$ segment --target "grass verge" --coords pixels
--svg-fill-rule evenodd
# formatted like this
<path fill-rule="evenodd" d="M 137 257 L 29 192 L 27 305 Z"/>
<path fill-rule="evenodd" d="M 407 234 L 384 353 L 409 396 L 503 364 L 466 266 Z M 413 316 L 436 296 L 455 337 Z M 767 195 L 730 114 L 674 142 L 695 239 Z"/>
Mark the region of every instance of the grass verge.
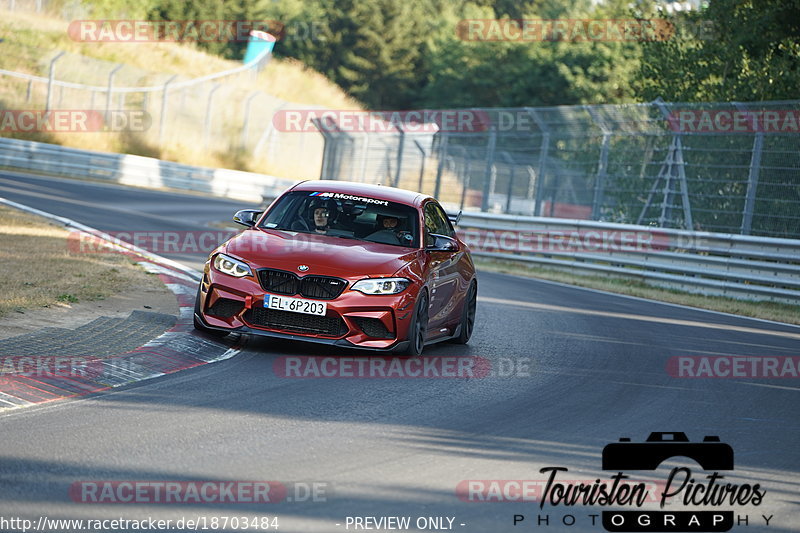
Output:
<path fill-rule="evenodd" d="M 112 110 L 147 111 L 152 119 L 146 127 L 126 130 L 89 132 L 59 131 L 6 131 L 3 136 L 104 152 L 133 154 L 198 166 L 235 169 L 306 179 L 318 176 L 322 151 L 322 138 L 316 131 L 267 137 L 274 113 L 281 109 L 314 106 L 330 109 L 360 109 L 361 105 L 323 75 L 294 60 L 273 58 L 255 78 L 250 72 L 220 79 L 211 114 L 207 117 L 212 83 L 171 92 L 163 137 L 160 130 L 161 92 L 151 93 L 146 100 L 142 93 L 116 96 L 109 102 Z M 184 81 L 239 67 L 242 61 L 228 60 L 207 53 L 191 43 L 157 42 L 78 42 L 69 37 L 69 21 L 60 19 L 53 14 L 6 11 L 0 0 L 0 68 L 44 77 L 48 75 L 50 61 L 59 50 L 67 52 L 57 63 L 56 79 L 98 87 L 108 86 L 110 74 L 118 64 L 125 66 L 114 77 L 115 87 L 161 86 L 174 74 Z M 19 110 L 42 109 L 46 100 L 47 85 L 40 82 L 29 85 L 27 81 L 0 75 L 0 109 Z M 53 89 L 53 107 L 66 110 L 105 109 L 105 94 L 85 89 Z M 250 115 L 248 134 L 249 144 L 245 145 L 242 129 L 245 111 Z M 248 108 L 244 104 L 256 90 L 261 91 Z M 210 126 L 208 140 L 205 135 L 205 124 Z"/>
<path fill-rule="evenodd" d="M 18 311 L 43 307 L 68 307 L 72 304 L 84 301 L 102 300 L 111 295 L 135 286 L 143 287 L 164 288 L 157 276 L 148 274 L 129 257 L 113 253 L 84 253 L 70 250 L 68 243 L 69 232 L 63 228 L 50 223 L 41 218 L 0 205 L 0 290 L 3 296 L 0 302 L 0 317 Z"/>
<path fill-rule="evenodd" d="M 800 306 L 764 301 L 746 301 L 716 296 L 707 296 L 651 286 L 639 281 L 616 277 L 591 275 L 584 276 L 561 271 L 507 261 L 475 257 L 475 263 L 478 268 L 484 270 L 558 282 L 584 287 L 704 309 L 763 319 L 800 325 Z"/>

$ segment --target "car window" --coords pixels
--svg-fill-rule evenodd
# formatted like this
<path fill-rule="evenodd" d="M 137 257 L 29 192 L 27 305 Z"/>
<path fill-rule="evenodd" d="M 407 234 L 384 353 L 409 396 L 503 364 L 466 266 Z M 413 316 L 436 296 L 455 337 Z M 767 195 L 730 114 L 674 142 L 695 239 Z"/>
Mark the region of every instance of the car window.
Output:
<path fill-rule="evenodd" d="M 450 223 L 444 210 L 437 204 L 433 202 L 429 202 L 425 207 L 424 211 L 425 219 L 425 232 L 426 246 L 433 244 L 433 240 L 430 234 L 438 234 L 450 237 L 455 237 L 455 232 Z"/>
<path fill-rule="evenodd" d="M 419 247 L 419 228 L 417 210 L 412 206 L 371 197 L 322 191 L 293 191 L 280 198 L 265 216 L 259 227 L 267 229 L 277 229 L 305 233 L 318 233 L 336 237 L 348 238 L 406 247 Z"/>

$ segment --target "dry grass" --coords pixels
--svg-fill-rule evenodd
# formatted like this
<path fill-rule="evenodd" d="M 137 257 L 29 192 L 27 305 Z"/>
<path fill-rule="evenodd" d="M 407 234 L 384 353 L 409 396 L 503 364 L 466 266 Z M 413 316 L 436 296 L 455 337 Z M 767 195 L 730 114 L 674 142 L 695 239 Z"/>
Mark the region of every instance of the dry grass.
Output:
<path fill-rule="evenodd" d="M 553 281 L 611 292 L 733 314 L 800 325 L 800 306 L 765 301 L 755 302 L 715 296 L 707 296 L 650 286 L 638 281 L 614 277 L 590 275 L 585 276 L 529 265 L 525 265 L 513 262 L 476 257 L 475 262 L 479 269 Z"/>
<path fill-rule="evenodd" d="M 50 133 L 12 134 L 16 138 L 59 144 L 75 148 L 117 153 L 129 153 L 200 166 L 229 168 L 302 178 L 317 177 L 320 163 L 303 156 L 310 148 L 292 137 L 290 146 L 281 146 L 281 157 L 267 157 L 240 152 L 237 142 L 240 136 L 244 99 L 256 89 L 275 97 L 259 99 L 253 117 L 253 129 L 263 128 L 271 114 L 286 102 L 299 106 L 313 105 L 333 109 L 361 109 L 359 104 L 321 74 L 296 61 L 273 58 L 256 80 L 249 74 L 226 79 L 217 99 L 225 104 L 215 106 L 212 140 L 207 148 L 202 141 L 202 128 L 206 103 L 205 92 L 178 105 L 179 95 L 172 96 L 171 111 L 163 142 L 158 142 L 158 117 L 161 93 L 153 93 L 147 107 L 155 119 L 150 132 L 123 135 L 119 133 Z M 0 68 L 46 77 L 48 62 L 58 49 L 93 59 L 87 62 L 80 57 L 68 55 L 58 61 L 57 78 L 105 87 L 112 62 L 126 64 L 116 79 L 116 85 L 160 85 L 175 73 L 185 80 L 242 66 L 241 62 L 223 59 L 205 52 L 193 44 L 150 43 L 75 42 L 67 34 L 69 22 L 50 16 L 0 10 L 0 37 L 3 41 L 3 52 L 0 56 Z M 15 109 L 37 108 L 46 98 L 43 84 L 33 84 L 32 104 L 26 101 L 27 82 L 0 76 L 0 108 Z M 66 91 L 62 107 L 72 109 L 88 109 L 88 93 L 77 94 Z M 141 108 L 141 95 L 137 95 L 125 104 L 131 108 Z M 93 108 L 103 108 L 105 98 L 99 92 Z M 253 140 L 258 138 L 258 132 L 253 132 Z"/>
<path fill-rule="evenodd" d="M 104 299 L 114 293 L 124 291 L 133 286 L 164 288 L 158 277 L 148 274 L 126 256 L 110 253 L 82 253 L 70 250 L 68 239 L 69 232 L 38 217 L 0 205 L 0 290 L 3 295 L 0 305 L 0 316 L 26 309 L 58 306 L 69 307 L 71 303 Z"/>

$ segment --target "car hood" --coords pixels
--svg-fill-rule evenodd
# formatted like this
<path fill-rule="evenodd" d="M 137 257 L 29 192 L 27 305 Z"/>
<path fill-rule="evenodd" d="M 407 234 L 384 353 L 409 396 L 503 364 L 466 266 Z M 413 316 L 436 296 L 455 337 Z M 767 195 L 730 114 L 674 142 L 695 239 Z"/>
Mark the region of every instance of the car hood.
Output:
<path fill-rule="evenodd" d="M 277 230 L 259 229 L 244 231 L 231 239 L 224 245 L 224 251 L 245 261 L 255 268 L 272 268 L 294 272 L 299 275 L 311 274 L 326 275 L 348 278 L 390 276 L 417 257 L 418 250 L 410 248 L 328 236 Z M 305 273 L 298 270 L 299 265 L 306 265 L 310 268 Z"/>

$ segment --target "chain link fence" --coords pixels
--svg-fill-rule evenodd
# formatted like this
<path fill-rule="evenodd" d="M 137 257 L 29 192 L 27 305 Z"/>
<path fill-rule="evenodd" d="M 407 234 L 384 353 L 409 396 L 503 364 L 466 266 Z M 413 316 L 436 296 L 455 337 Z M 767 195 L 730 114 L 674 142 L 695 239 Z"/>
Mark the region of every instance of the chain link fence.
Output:
<path fill-rule="evenodd" d="M 194 160 L 213 153 L 225 155 L 227 161 L 237 161 L 248 169 L 295 178 L 317 178 L 322 161 L 323 139 L 315 130 L 298 133 L 287 133 L 275 130 L 273 116 L 291 104 L 270 94 L 259 75 L 260 70 L 268 68 L 269 54 L 258 61 L 195 77 L 150 71 L 131 65 L 98 59 L 71 52 L 34 46 L 10 32 L 0 35 L 0 112 L 48 111 L 67 110 L 94 111 L 106 118 L 107 130 L 125 137 L 124 149 L 138 148 L 134 154 L 174 157 L 177 153 Z M 33 13 L 57 8 L 48 1 L 0 0 L 0 17 L 4 10 Z M 73 16 L 81 16 L 80 4 L 64 2 L 58 13 L 62 18 L 67 11 Z M 180 54 L 177 47 L 163 47 L 157 54 Z M 51 140 L 45 135 L 34 138 L 48 142 L 64 142 L 64 138 Z M 99 150 L 114 149 L 114 145 L 101 142 Z M 77 145 L 81 148 L 92 148 L 91 139 Z M 0 128 L 0 135 L 7 135 L 13 128 Z M 63 133 L 76 139 L 74 130 Z"/>
<path fill-rule="evenodd" d="M 649 104 L 470 110 L 466 128 L 443 128 L 432 134 L 408 134 L 401 122 L 393 133 L 354 133 L 327 125 L 322 128 L 326 142 L 321 178 L 376 182 L 423 191 L 466 210 L 638 224 L 703 231 L 800 238 L 800 102 L 682 104 L 657 101 Z"/>
<path fill-rule="evenodd" d="M 430 113 L 431 119 L 409 119 L 413 112 L 353 129 L 334 112 L 325 121 L 309 120 L 309 110 L 322 117 L 327 111 L 315 106 L 290 104 L 257 87 L 256 67 L 245 65 L 197 78 L 174 76 L 55 50 L 38 49 L 7 36 L 0 45 L 0 109 L 145 110 L 151 120 L 146 131 L 132 133 L 143 146 L 235 154 L 252 169 L 290 178 L 337 179 L 386 184 L 425 192 L 464 210 L 639 224 L 704 231 L 800 238 L 800 101 L 781 102 L 688 104 L 656 102 L 650 104 L 456 110 Z M 49 1 L 0 0 L 0 8 L 36 11 L 47 8 Z M 301 123 L 291 122 L 299 112 Z"/>

